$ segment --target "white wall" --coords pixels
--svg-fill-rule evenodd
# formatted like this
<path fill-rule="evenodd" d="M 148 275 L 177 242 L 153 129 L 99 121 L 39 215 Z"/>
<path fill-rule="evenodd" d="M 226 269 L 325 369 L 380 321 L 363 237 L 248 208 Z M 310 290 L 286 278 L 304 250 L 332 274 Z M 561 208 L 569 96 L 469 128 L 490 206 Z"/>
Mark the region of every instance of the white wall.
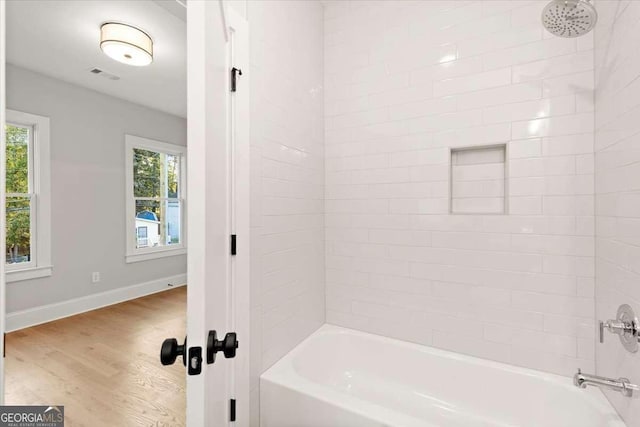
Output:
<path fill-rule="evenodd" d="M 250 71 L 244 75 L 250 79 L 251 117 L 251 275 L 251 425 L 259 426 L 259 375 L 325 322 L 324 234 L 323 53 L 323 11 L 320 2 L 264 1 L 230 2 L 231 6 L 248 19 L 250 31 Z"/>
<path fill-rule="evenodd" d="M 580 366 L 587 372 L 594 369 L 593 106 L 593 34 L 577 39 L 559 39 L 546 33 L 540 23 L 540 12 L 546 1 L 431 1 L 399 2 L 325 1 L 325 94 L 327 322 L 509 363 L 570 375 Z M 449 215 L 449 152 L 452 148 L 507 143 L 509 215 Z"/>
<path fill-rule="evenodd" d="M 596 160 L 596 318 L 602 320 L 614 318 L 619 305 L 625 303 L 631 305 L 639 314 L 640 310 L 640 203 L 640 100 L 640 32 L 637 25 L 640 20 L 640 1 L 598 1 L 599 20 L 596 30 L 596 136 L 595 140 Z M 606 333 L 604 344 L 596 344 L 596 368 L 598 374 L 610 377 L 625 377 L 635 384 L 640 383 L 640 353 L 632 354 L 625 351 L 616 336 Z M 640 425 L 640 402 L 636 399 L 628 399 L 617 393 L 604 391 L 630 427 Z"/>
<path fill-rule="evenodd" d="M 125 264 L 125 133 L 186 146 L 186 120 L 118 99 L 17 67 L 9 65 L 7 69 L 7 106 L 11 109 L 49 117 L 51 136 L 52 244 L 53 276 L 45 278 L 7 283 L 7 313 L 14 312 L 69 300 L 175 275 L 186 274 L 186 255 L 130 264 Z M 91 284 L 91 274 L 94 270 L 101 273 L 101 283 Z"/>

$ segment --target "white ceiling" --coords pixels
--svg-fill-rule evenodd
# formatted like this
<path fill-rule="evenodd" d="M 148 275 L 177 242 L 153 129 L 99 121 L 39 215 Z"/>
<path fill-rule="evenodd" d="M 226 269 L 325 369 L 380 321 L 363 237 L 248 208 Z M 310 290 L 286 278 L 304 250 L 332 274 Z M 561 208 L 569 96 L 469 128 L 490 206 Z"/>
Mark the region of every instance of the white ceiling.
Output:
<path fill-rule="evenodd" d="M 123 99 L 186 118 L 186 26 L 180 5 L 176 8 L 176 0 L 141 0 L 131 1 L 109 0 L 39 0 L 25 1 L 14 0 L 7 2 L 7 62 Z M 100 25 L 107 21 L 124 22 L 138 27 L 151 35 L 154 41 L 154 62 L 146 67 L 133 67 L 115 61 L 103 54 L 99 47 Z M 114 81 L 88 72 L 95 67 L 120 77 Z"/>

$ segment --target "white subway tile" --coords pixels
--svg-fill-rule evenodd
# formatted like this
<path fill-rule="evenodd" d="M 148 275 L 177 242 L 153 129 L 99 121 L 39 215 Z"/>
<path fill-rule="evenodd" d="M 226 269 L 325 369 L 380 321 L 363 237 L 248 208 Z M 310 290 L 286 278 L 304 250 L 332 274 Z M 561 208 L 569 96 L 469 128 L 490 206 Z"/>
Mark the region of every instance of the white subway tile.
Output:
<path fill-rule="evenodd" d="M 455 97 L 445 97 L 441 98 L 429 99 L 421 101 L 402 104 L 389 107 L 389 118 L 392 120 L 402 120 L 450 112 L 456 111 L 457 107 L 457 102 Z"/>
<path fill-rule="evenodd" d="M 527 139 L 525 140 L 517 140 L 511 141 L 508 145 L 508 152 L 509 158 L 513 159 L 522 158 L 537 157 L 542 155 L 542 139 Z"/>
<path fill-rule="evenodd" d="M 440 148 L 435 148 L 437 149 L 391 153 L 390 158 L 390 164 L 392 167 L 411 166 L 448 163 L 448 150 Z"/>
<path fill-rule="evenodd" d="M 495 143 L 504 143 L 509 141 L 511 132 L 511 124 L 495 124 L 493 125 L 481 126 L 456 130 L 450 130 L 439 132 L 434 135 L 434 145 L 439 146 L 447 146 L 453 148 L 470 147 Z"/>
<path fill-rule="evenodd" d="M 593 133 L 581 133 L 574 135 L 556 136 L 544 138 L 542 142 L 542 151 L 544 156 L 554 156 L 580 154 L 588 154 L 593 152 L 593 148 L 594 138 Z"/>
<path fill-rule="evenodd" d="M 512 294 L 512 303 L 514 308 L 535 312 L 578 317 L 589 317 L 593 316 L 593 299 L 587 298 L 579 298 L 568 296 L 563 296 L 514 291 Z"/>
<path fill-rule="evenodd" d="M 581 114 L 533 120 L 513 123 L 512 128 L 512 138 L 517 139 L 548 137 L 587 133 L 593 131 L 593 114 L 589 113 Z"/>
<path fill-rule="evenodd" d="M 492 123 L 509 122 L 542 118 L 547 117 L 564 115 L 576 112 L 575 96 L 571 95 L 567 96 L 510 104 L 485 108 L 483 112 L 483 119 L 484 123 Z"/>
<path fill-rule="evenodd" d="M 432 231 L 432 241 L 431 246 L 436 247 L 458 249 L 483 249 L 499 251 L 508 251 L 510 248 L 511 237 L 509 234 L 487 233 L 463 232 L 448 232 Z"/>
<path fill-rule="evenodd" d="M 557 56 L 566 55 L 576 52 L 576 48 L 577 44 L 575 39 L 555 38 L 541 40 L 503 50 L 496 50 L 483 54 L 484 69 L 491 69 L 500 68 L 539 60 L 552 58 Z"/>
<path fill-rule="evenodd" d="M 430 246 L 431 240 L 431 233 L 427 231 L 403 230 L 389 230 L 380 229 L 376 230 L 368 230 L 368 238 L 370 242 L 374 243 L 396 245 L 427 246 Z"/>
<path fill-rule="evenodd" d="M 287 269 L 293 256 L 306 268 L 311 262 L 294 251 L 324 229 L 328 322 L 510 363 L 571 375 L 577 367 L 593 368 L 594 355 L 588 344 L 594 340 L 594 211 L 619 216 L 640 213 L 640 197 L 633 197 L 640 169 L 627 166 L 639 161 L 627 153 L 619 157 L 611 147 L 633 147 L 631 135 L 640 115 L 621 115 L 637 106 L 633 67 L 629 63 L 601 69 L 616 77 L 602 83 L 599 89 L 619 91 L 628 85 L 619 102 L 602 103 L 598 124 L 594 119 L 594 37 L 573 39 L 554 38 L 540 26 L 539 17 L 544 3 L 536 1 L 487 1 L 477 2 L 358 2 L 326 6 L 324 36 L 324 166 L 317 156 L 308 159 L 305 134 L 286 128 L 288 117 L 305 118 L 278 107 L 267 114 L 266 135 L 276 141 L 298 135 L 299 143 L 266 145 L 262 172 L 266 212 L 278 213 L 260 218 L 273 235 L 259 249 L 276 252 L 268 259 L 270 287 L 303 277 L 304 269 Z M 625 253 L 625 269 L 630 272 L 640 253 L 626 248 L 640 243 L 640 233 L 627 232 L 635 227 L 615 220 L 598 222 L 601 230 L 611 241 L 601 245 L 600 254 L 607 262 Z M 506 144 L 504 164 L 470 164 L 451 155 L 451 150 Z M 296 318 L 290 305 L 283 304 L 274 324 Z M 594 159 L 594 127 L 603 125 L 596 149 L 610 148 Z M 601 193 L 596 210 L 593 193 L 623 188 L 629 191 L 613 196 Z M 301 220 L 316 209 L 323 209 L 322 222 Z M 290 209 L 298 213 L 290 226 L 283 215 Z M 604 169 L 616 169 L 603 175 L 597 190 L 593 179 Z M 613 280 L 631 290 L 633 279 Z M 477 212 L 463 215 L 450 214 L 450 208 Z M 279 147 L 292 145 L 298 151 L 279 152 Z M 286 91 L 291 87 L 284 81 L 276 87 Z M 598 266 L 599 274 L 609 274 L 608 267 Z M 294 232 L 314 224 L 307 234 Z M 266 358 L 274 359 L 279 351 L 271 350 Z"/>
<path fill-rule="evenodd" d="M 528 82 L 521 84 L 516 84 L 466 93 L 457 96 L 459 109 L 472 109 L 493 106 L 538 99 L 542 98 L 543 86 L 542 82 Z M 550 95 L 546 97 L 555 96 L 556 95 Z"/>
<path fill-rule="evenodd" d="M 497 70 L 485 72 L 475 75 L 455 78 L 434 82 L 434 96 L 438 97 L 492 88 L 511 84 L 511 68 L 505 68 Z"/>
<path fill-rule="evenodd" d="M 544 97 L 552 97 L 570 94 L 575 94 L 588 92 L 594 90 L 594 75 L 593 71 L 585 71 L 587 72 L 574 73 L 556 77 L 545 78 L 542 82 L 542 92 Z"/>
<path fill-rule="evenodd" d="M 587 154 L 584 154 L 576 156 L 576 174 L 592 174 L 595 172 L 594 157 L 595 156 L 591 153 Z"/>
<path fill-rule="evenodd" d="M 539 215 L 543 213 L 542 206 L 542 198 L 538 196 L 513 196 L 508 198 L 508 210 L 509 214 L 516 215 Z"/>
<path fill-rule="evenodd" d="M 509 181 L 509 196 L 539 196 L 544 194 L 545 188 L 545 177 L 521 177 L 519 178 L 511 178 Z"/>
<path fill-rule="evenodd" d="M 433 132 L 478 126 L 482 125 L 482 112 L 479 110 L 468 110 L 464 111 L 433 116 L 418 117 L 407 121 L 407 129 L 409 133 L 416 133 Z"/>
<path fill-rule="evenodd" d="M 433 81 L 449 79 L 482 72 L 483 68 L 481 57 L 478 56 L 459 60 L 449 61 L 410 72 L 410 85 L 415 86 L 431 85 Z"/>
<path fill-rule="evenodd" d="M 432 282 L 432 294 L 437 297 L 449 299 L 462 303 L 473 303 L 494 306 L 506 306 L 510 305 L 511 299 L 511 294 L 508 290 L 493 288 L 488 288 L 472 285 L 462 284 L 447 282 Z"/>
<path fill-rule="evenodd" d="M 529 63 L 513 67 L 513 82 L 518 83 L 533 80 L 538 80 L 582 72 L 594 69 L 594 56 L 592 50 L 585 51 Z"/>
<path fill-rule="evenodd" d="M 542 28 L 530 27 L 526 28 L 507 31 L 469 39 L 459 43 L 459 47 L 458 51 L 460 57 L 474 56 L 493 51 L 512 47 L 540 40 L 542 39 Z"/>

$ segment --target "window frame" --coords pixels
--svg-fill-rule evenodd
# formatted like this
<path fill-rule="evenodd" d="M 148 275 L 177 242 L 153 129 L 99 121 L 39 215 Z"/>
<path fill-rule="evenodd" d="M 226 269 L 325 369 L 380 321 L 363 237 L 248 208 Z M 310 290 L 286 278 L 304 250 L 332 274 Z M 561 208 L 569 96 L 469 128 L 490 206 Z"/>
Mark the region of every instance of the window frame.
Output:
<path fill-rule="evenodd" d="M 187 195 L 186 169 L 187 163 L 187 147 L 132 135 L 126 134 L 125 139 L 125 174 L 126 218 L 125 222 L 126 228 L 126 254 L 125 259 L 126 263 L 138 262 L 178 255 L 187 254 L 187 225 L 185 211 L 186 211 Z M 180 203 L 180 243 L 175 245 L 137 248 L 137 234 L 135 214 L 136 210 L 134 188 L 134 149 L 141 149 L 173 155 L 180 157 L 179 170 L 178 195 L 177 199 Z"/>
<path fill-rule="evenodd" d="M 30 128 L 28 173 L 30 205 L 31 260 L 27 263 L 13 264 L 5 264 L 7 282 L 13 282 L 51 276 L 53 271 L 51 252 L 51 185 L 50 132 L 50 121 L 48 117 L 7 109 L 6 114 L 6 125 L 16 125 Z M 9 196 L 5 190 L 5 203 Z"/>

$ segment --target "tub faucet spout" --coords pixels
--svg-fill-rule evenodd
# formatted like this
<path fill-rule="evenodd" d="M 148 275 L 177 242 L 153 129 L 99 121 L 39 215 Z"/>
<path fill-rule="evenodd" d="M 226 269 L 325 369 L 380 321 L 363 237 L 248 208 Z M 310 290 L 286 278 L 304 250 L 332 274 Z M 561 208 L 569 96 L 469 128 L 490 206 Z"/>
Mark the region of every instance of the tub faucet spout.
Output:
<path fill-rule="evenodd" d="M 584 374 L 578 368 L 578 372 L 574 375 L 573 380 L 574 385 L 580 388 L 587 388 L 587 386 L 595 386 L 621 392 L 625 397 L 632 397 L 635 391 L 640 391 L 640 386 L 633 384 L 626 378 L 613 379 L 594 375 Z"/>

